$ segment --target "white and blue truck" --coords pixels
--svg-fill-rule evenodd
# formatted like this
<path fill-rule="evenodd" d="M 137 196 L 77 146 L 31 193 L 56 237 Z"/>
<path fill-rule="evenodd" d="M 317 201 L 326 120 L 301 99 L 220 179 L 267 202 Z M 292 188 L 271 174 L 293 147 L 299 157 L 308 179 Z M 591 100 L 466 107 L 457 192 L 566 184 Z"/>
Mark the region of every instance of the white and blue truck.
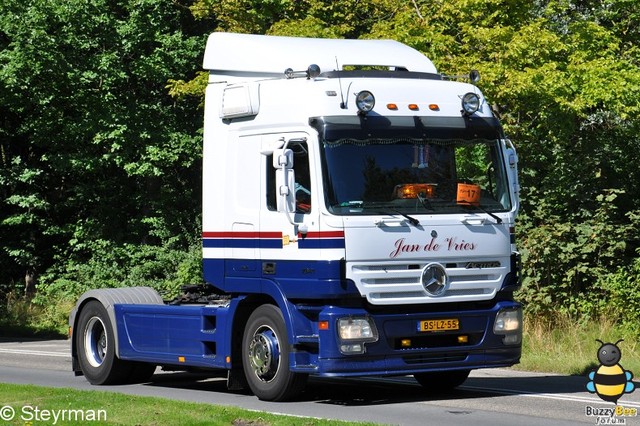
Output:
<path fill-rule="evenodd" d="M 516 151 L 475 82 L 476 72 L 467 79 L 443 77 L 425 55 L 399 42 L 384 40 L 339 40 L 214 33 L 208 39 L 203 63 L 209 74 L 205 100 L 203 149 L 202 248 L 205 285 L 186 287 L 183 296 L 167 303 L 153 288 L 141 287 L 90 290 L 79 299 L 70 317 L 73 369 L 95 385 L 147 380 L 159 365 L 168 369 L 226 370 L 230 389 L 247 388 L 262 400 L 289 400 L 304 388 L 308 375 L 338 377 L 412 375 L 422 386 L 443 389 L 461 385 L 473 369 L 510 366 L 520 361 L 523 311 L 512 295 L 520 284 L 515 228 L 519 199 Z"/>

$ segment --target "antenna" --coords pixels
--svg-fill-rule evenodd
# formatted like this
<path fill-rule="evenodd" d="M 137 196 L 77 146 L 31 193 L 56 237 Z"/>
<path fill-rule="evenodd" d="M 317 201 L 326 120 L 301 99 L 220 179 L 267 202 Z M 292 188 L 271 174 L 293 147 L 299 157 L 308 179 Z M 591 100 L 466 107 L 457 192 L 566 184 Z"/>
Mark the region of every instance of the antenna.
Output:
<path fill-rule="evenodd" d="M 341 81 L 340 75 L 338 72 L 338 79 L 340 90 L 340 95 L 341 99 L 340 108 L 342 109 L 346 109 L 346 105 L 344 100 L 344 96 Z M 340 69 L 337 56 L 335 56 L 336 66 L 336 71 L 340 71 Z"/>

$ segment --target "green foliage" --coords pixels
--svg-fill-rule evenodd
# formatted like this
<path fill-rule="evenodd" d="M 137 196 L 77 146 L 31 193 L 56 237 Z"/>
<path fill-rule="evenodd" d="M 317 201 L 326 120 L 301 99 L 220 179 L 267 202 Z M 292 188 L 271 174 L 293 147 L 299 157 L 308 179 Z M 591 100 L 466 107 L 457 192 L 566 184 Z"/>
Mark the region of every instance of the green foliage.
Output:
<path fill-rule="evenodd" d="M 358 0 L 343 0 L 339 1 L 323 0 L 196 0 L 191 7 L 195 17 L 201 19 L 213 19 L 216 23 L 216 30 L 231 32 L 298 36 L 358 38 L 369 31 L 372 25 L 382 19 L 392 16 L 399 2 L 391 0 L 370 0 L 365 2 Z"/>
<path fill-rule="evenodd" d="M 188 97 L 194 97 L 200 100 L 200 107 L 204 107 L 204 94 L 208 80 L 208 71 L 199 71 L 194 79 L 187 81 L 180 79 L 179 80 L 169 79 L 168 82 L 167 89 L 169 89 L 169 95 L 179 100 L 183 100 Z"/>
<path fill-rule="evenodd" d="M 166 246 L 136 245 L 130 244 L 118 245 L 105 240 L 98 240 L 92 243 L 92 257 L 84 261 L 69 261 L 61 264 L 60 269 L 53 268 L 41 277 L 40 290 L 34 300 L 35 304 L 46 305 L 52 298 L 74 301 L 84 292 L 94 288 L 108 288 L 142 286 L 154 287 L 165 299 L 171 299 L 178 295 L 181 286 L 202 283 L 201 260 L 201 248 L 195 245 L 187 251 Z"/>
<path fill-rule="evenodd" d="M 616 324 L 615 319 L 607 316 L 600 317 L 578 324 L 574 319 L 560 313 L 556 313 L 549 317 L 539 317 L 531 315 L 525 317 L 522 357 L 521 362 L 516 368 L 529 371 L 540 371 L 583 376 L 598 366 L 597 352 L 600 344 L 596 339 L 606 342 L 615 342 L 621 339 L 625 339 L 620 345 L 623 354 L 622 363 L 626 370 L 636 371 L 640 370 L 640 352 L 637 327 Z"/>
<path fill-rule="evenodd" d="M 525 230 L 526 238 L 521 243 L 524 264 L 523 287 L 519 295 L 529 313 L 548 317 L 559 313 L 581 321 L 592 319 L 608 313 L 612 309 L 617 312 L 623 304 L 621 299 L 630 296 L 640 297 L 637 285 L 628 287 L 625 292 L 621 292 L 620 282 L 629 280 L 628 269 L 619 265 L 629 262 L 630 256 L 628 252 L 630 243 L 639 241 L 638 215 L 629 214 L 621 215 L 615 201 L 622 192 L 612 190 L 595 198 L 599 204 L 594 213 L 579 223 L 563 223 L 551 218 L 550 223 Z M 628 313 L 635 312 L 633 307 Z M 619 268 L 623 268 L 612 275 Z"/>
<path fill-rule="evenodd" d="M 189 236 L 197 233 L 197 218 L 199 210 L 199 160 L 200 144 L 197 132 L 201 125 L 196 99 L 177 103 L 166 93 L 168 79 L 194 74 L 205 41 L 201 33 L 190 35 L 189 31 L 198 30 L 188 12 L 174 4 L 149 0 L 29 1 L 8 0 L 3 3 L 3 12 L 0 16 L 0 118 L 0 232 L 2 239 L 0 262 L 9 282 L 20 282 L 26 271 L 33 270 L 41 274 L 58 258 L 92 255 L 82 251 L 89 241 L 105 239 L 123 244 L 162 243 L 164 236 L 181 236 L 186 247 Z"/>
<path fill-rule="evenodd" d="M 0 300 L 0 328 L 3 332 L 3 336 L 31 336 L 35 335 L 43 337 L 57 338 L 67 336 L 68 332 L 68 315 L 72 307 L 72 303 L 64 300 L 50 300 L 47 306 L 40 306 L 32 303 L 26 298 L 14 291 L 12 291 L 7 294 L 1 294 L 2 300 Z"/>
<path fill-rule="evenodd" d="M 601 287 L 600 293 L 603 297 L 599 302 L 604 307 L 603 311 L 611 320 L 621 324 L 634 331 L 637 336 L 640 331 L 640 259 L 636 258 L 631 265 L 619 268 L 615 273 L 606 275 L 600 279 L 598 283 Z"/>
<path fill-rule="evenodd" d="M 195 246 L 199 233 L 200 189 L 200 140 L 202 95 L 207 76 L 200 68 L 206 35 L 213 30 L 294 36 L 396 39 L 427 54 L 443 74 L 458 75 L 477 68 L 482 76 L 480 86 L 518 148 L 521 168 L 522 204 L 518 227 L 523 259 L 524 288 L 520 294 L 530 314 L 549 314 L 558 310 L 581 320 L 611 315 L 626 323 L 640 318 L 637 293 L 640 196 L 640 61 L 640 13 L 634 0 L 531 0 L 371 0 L 195 0 L 185 3 L 144 0 L 5 0 L 0 17 L 0 263 L 3 284 L 19 290 L 26 274 L 41 275 L 41 294 L 36 301 L 45 305 L 45 298 L 73 298 L 84 289 L 105 286 L 152 284 L 167 294 L 199 273 Z"/>

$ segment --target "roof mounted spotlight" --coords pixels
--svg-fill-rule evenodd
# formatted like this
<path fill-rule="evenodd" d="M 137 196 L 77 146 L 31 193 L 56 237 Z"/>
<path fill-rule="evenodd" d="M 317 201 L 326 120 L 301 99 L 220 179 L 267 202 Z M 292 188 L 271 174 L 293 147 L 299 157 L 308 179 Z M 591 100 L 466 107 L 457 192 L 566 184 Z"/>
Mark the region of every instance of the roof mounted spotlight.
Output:
<path fill-rule="evenodd" d="M 356 94 L 355 102 L 358 109 L 358 115 L 365 115 L 373 109 L 375 105 L 375 97 L 371 92 L 364 90 Z"/>
<path fill-rule="evenodd" d="M 480 79 L 480 74 L 478 70 L 471 70 L 469 74 L 469 78 L 470 82 L 474 84 L 478 82 Z"/>
<path fill-rule="evenodd" d="M 467 116 L 471 115 L 478 111 L 480 107 L 480 98 L 477 94 L 469 92 L 465 94 L 462 98 L 462 113 Z"/>
<path fill-rule="evenodd" d="M 307 69 L 306 74 L 307 72 L 307 77 L 308 79 L 315 78 L 319 76 L 321 72 L 320 67 L 316 64 L 311 64 Z"/>
<path fill-rule="evenodd" d="M 321 72 L 320 68 L 317 64 L 312 64 L 304 71 L 295 71 L 291 68 L 287 68 L 284 72 L 285 77 L 288 79 L 292 79 L 296 77 L 305 77 L 308 79 L 315 78 L 319 76 Z"/>

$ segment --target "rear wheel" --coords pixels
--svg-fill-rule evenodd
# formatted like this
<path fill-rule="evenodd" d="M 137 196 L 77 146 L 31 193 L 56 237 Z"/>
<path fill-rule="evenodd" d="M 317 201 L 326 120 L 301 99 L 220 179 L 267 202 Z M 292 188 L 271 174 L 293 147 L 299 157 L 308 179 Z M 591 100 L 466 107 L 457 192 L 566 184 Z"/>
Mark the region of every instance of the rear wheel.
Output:
<path fill-rule="evenodd" d="M 306 383 L 307 375 L 291 372 L 288 364 L 290 349 L 284 319 L 280 309 L 272 305 L 262 305 L 255 310 L 249 318 L 244 331 L 242 350 L 244 372 L 251 390 L 259 399 L 273 401 L 281 401 L 290 399 L 298 394 L 303 390 Z"/>
<path fill-rule="evenodd" d="M 115 384 L 124 382 L 131 372 L 131 365 L 115 357 L 115 340 L 112 325 L 104 306 L 99 301 L 90 301 L 85 305 L 80 313 L 75 334 L 78 359 L 82 372 L 90 383 L 96 385 L 102 385 Z"/>
<path fill-rule="evenodd" d="M 104 306 L 99 301 L 90 301 L 85 305 L 80 313 L 75 334 L 78 359 L 82 372 L 90 383 L 96 385 L 105 385 L 142 382 L 147 381 L 152 375 L 156 369 L 155 365 L 145 363 L 120 360 L 115 353 L 115 336 L 112 323 Z"/>
<path fill-rule="evenodd" d="M 414 378 L 428 391 L 436 391 L 451 390 L 463 384 L 470 374 L 470 370 L 452 370 L 454 371 L 431 372 L 414 374 Z"/>

